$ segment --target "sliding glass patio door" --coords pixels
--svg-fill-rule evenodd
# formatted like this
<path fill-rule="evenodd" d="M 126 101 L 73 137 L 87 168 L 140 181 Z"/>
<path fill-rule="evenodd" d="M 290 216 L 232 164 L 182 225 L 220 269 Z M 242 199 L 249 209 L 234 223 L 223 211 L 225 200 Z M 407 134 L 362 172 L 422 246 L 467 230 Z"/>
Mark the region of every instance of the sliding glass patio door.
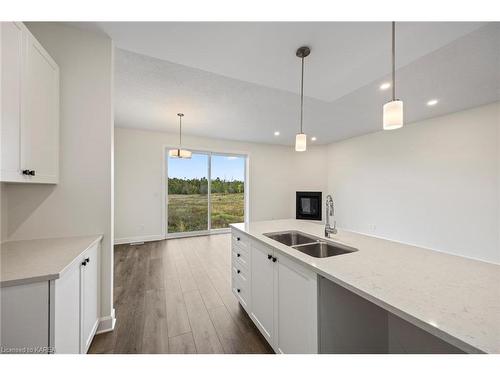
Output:
<path fill-rule="evenodd" d="M 169 158 L 167 149 L 165 153 L 166 167 L 166 232 L 168 237 L 195 235 L 223 231 L 227 231 L 231 223 L 243 222 L 245 218 L 245 191 L 246 155 L 233 155 L 209 152 L 202 152 L 192 151 L 192 159 Z"/>
<path fill-rule="evenodd" d="M 167 233 L 173 233 L 201 232 L 208 230 L 208 166 L 209 158 L 207 154 L 193 153 L 191 159 L 170 158 L 166 155 L 168 163 L 168 183 L 167 206 L 168 220 Z"/>

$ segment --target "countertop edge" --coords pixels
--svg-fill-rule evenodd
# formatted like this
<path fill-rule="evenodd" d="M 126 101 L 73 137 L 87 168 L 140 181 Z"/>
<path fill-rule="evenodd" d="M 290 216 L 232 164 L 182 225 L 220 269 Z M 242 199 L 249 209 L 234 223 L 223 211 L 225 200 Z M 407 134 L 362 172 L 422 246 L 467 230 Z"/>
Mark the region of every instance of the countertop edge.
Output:
<path fill-rule="evenodd" d="M 97 235 L 96 239 L 90 243 L 87 247 L 74 257 L 72 261 L 65 266 L 57 275 L 58 276 L 53 279 L 57 279 L 59 278 L 76 262 L 77 258 L 87 251 L 90 248 L 103 239 L 103 235 L 101 234 Z"/>
<path fill-rule="evenodd" d="M 323 271 L 312 265 L 290 254 L 284 252 L 280 249 L 255 235 L 230 224 L 231 228 L 247 235 L 267 246 L 271 246 L 281 254 L 298 262 L 302 265 L 313 271 L 317 274 L 345 288 L 359 296 L 367 300 L 412 324 L 458 348 L 470 354 L 484 354 L 488 352 L 472 345 L 426 322 L 421 320 L 413 315 L 383 301 L 364 291 L 357 288 L 349 283 Z"/>
<path fill-rule="evenodd" d="M 75 262 L 79 256 L 80 256 L 84 253 L 90 248 L 102 240 L 104 236 L 101 234 L 97 234 L 95 239 L 86 246 L 77 254 L 74 257 L 70 262 L 57 273 L 43 275 L 39 275 L 31 277 L 25 277 L 23 278 L 0 281 L 0 288 L 16 286 L 48 281 L 59 279 Z"/>

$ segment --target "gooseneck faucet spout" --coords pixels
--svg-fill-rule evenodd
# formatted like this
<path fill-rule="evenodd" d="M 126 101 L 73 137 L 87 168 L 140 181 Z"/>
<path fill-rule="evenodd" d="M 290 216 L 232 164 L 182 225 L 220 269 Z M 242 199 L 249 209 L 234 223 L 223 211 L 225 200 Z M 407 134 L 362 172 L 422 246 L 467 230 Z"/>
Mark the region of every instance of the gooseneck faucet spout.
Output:
<path fill-rule="evenodd" d="M 337 234 L 336 223 L 334 219 L 334 204 L 333 199 L 331 195 L 327 195 L 326 200 L 326 214 L 325 233 L 325 237 L 330 237 L 331 234 Z M 333 228 L 330 224 L 330 215 L 333 219 Z"/>

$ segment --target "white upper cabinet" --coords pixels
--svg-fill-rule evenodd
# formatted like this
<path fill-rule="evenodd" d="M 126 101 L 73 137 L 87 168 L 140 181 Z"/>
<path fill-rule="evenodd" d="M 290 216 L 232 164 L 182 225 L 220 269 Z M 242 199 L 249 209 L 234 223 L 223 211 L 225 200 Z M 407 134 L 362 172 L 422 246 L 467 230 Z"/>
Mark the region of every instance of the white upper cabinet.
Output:
<path fill-rule="evenodd" d="M 2 142 L 1 155 L 1 171 L 0 180 L 7 182 L 48 183 L 57 183 L 59 174 L 59 67 L 43 47 L 22 23 L 2 22 L 1 27 L 1 62 L 2 76 L 1 81 L 2 99 L 1 114 L 2 118 L 1 129 Z"/>
<path fill-rule="evenodd" d="M 13 181 L 21 179 L 20 170 L 20 130 L 21 114 L 20 110 L 21 104 L 21 79 L 23 55 L 23 31 L 21 24 L 3 22 L 0 29 L 1 37 L 1 132 L 1 181 Z"/>

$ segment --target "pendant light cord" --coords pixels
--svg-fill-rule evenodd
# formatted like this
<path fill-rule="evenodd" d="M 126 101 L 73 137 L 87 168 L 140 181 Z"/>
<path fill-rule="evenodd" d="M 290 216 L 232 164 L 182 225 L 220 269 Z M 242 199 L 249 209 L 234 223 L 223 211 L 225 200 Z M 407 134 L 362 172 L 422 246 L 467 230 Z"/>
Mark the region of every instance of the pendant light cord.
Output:
<path fill-rule="evenodd" d="M 179 130 L 180 128 L 179 133 L 179 148 L 183 147 L 182 146 L 182 116 L 179 116 Z"/>
<path fill-rule="evenodd" d="M 303 92 L 304 72 L 304 57 L 301 57 L 301 88 L 300 93 L 301 97 L 300 112 L 300 134 L 304 133 L 303 132 Z"/>
<path fill-rule="evenodd" d="M 395 80 L 395 23 L 393 20 L 392 25 L 392 99 L 393 101 L 396 99 Z"/>

